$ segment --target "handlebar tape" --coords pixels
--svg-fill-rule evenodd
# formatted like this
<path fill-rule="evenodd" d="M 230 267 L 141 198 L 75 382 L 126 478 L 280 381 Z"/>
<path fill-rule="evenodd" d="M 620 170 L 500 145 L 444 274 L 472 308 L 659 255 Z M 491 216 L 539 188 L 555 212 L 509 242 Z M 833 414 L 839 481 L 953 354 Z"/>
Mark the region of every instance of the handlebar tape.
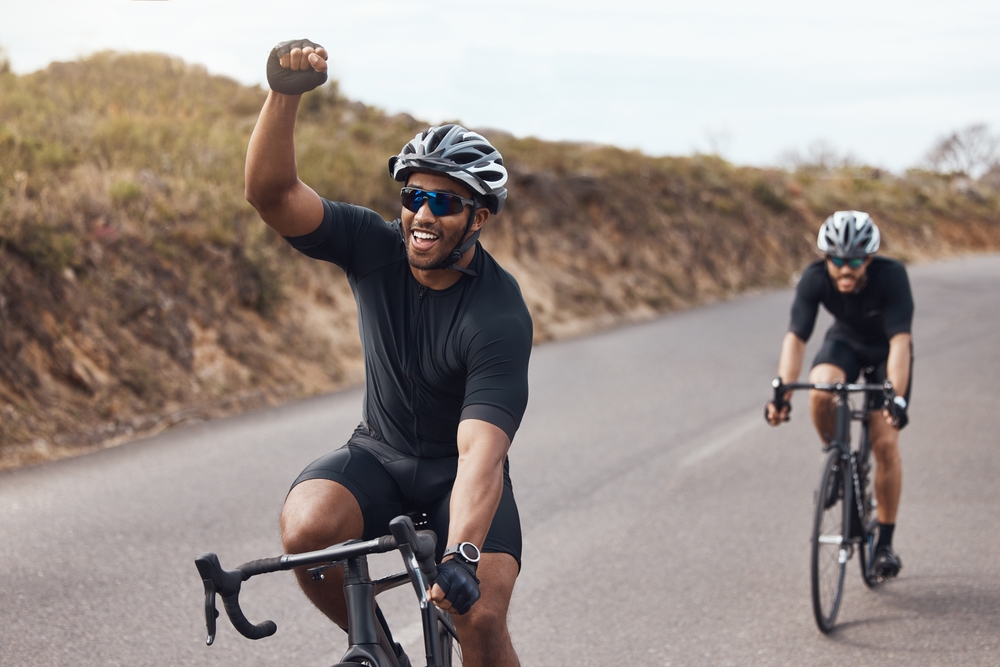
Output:
<path fill-rule="evenodd" d="M 238 566 L 237 570 L 243 573 L 244 580 L 256 575 L 278 571 L 282 569 L 281 557 L 275 557 L 273 558 L 259 559 L 248 562 Z"/>
<path fill-rule="evenodd" d="M 250 622 L 245 616 L 240 607 L 237 593 L 230 596 L 223 596 L 224 607 L 234 627 L 244 636 L 250 639 L 255 640 L 270 636 L 276 632 L 277 628 L 276 624 L 272 621 L 268 620 L 255 625 Z"/>
<path fill-rule="evenodd" d="M 277 626 L 272 620 L 253 625 L 245 616 L 240 607 L 238 598 L 242 582 L 252 575 L 244 572 L 242 568 L 248 569 L 270 567 L 270 570 L 259 569 L 259 571 L 274 571 L 277 559 L 264 559 L 245 564 L 236 570 L 228 571 L 223 569 L 217 555 L 213 553 L 205 553 L 195 559 L 196 565 L 205 584 L 207 597 L 216 592 L 221 596 L 228 616 L 236 629 L 244 636 L 251 639 L 258 639 L 272 635 L 276 632 Z M 214 638 L 213 618 L 209 623 L 209 644 Z"/>

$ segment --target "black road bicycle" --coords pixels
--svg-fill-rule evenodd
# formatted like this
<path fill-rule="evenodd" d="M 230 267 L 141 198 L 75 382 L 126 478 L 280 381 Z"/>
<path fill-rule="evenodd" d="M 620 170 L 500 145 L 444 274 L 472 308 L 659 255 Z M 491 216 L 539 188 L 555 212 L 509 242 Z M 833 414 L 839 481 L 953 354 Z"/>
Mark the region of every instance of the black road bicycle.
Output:
<path fill-rule="evenodd" d="M 868 417 L 886 405 L 892 410 L 895 394 L 889 381 L 882 384 L 822 383 L 782 383 L 779 377 L 772 381 L 775 404 L 779 409 L 785 405 L 786 392 L 805 389 L 825 391 L 834 394 L 834 432 L 832 440 L 822 449 L 828 456 L 823 466 L 819 487 L 816 492 L 816 507 L 811 542 L 811 576 L 812 604 L 816 622 L 821 632 L 828 633 L 832 630 L 841 604 L 847 563 L 857 549 L 863 581 L 871 589 L 883 581 L 873 570 L 873 557 L 878 538 L 878 524 L 871 477 L 869 428 Z M 851 442 L 851 421 L 861 422 L 857 448 L 852 451 Z M 851 393 L 864 393 L 864 404 L 861 410 L 853 408 L 848 398 Z"/>
<path fill-rule="evenodd" d="M 399 658 L 388 626 L 375 601 L 376 595 L 409 582 L 413 584 L 420 606 L 427 667 L 451 667 L 453 643 L 458 639 L 448 613 L 442 611 L 429 600 L 428 591 L 437 576 L 435 557 L 436 537 L 432 531 L 416 531 L 410 516 L 402 515 L 390 521 L 390 535 L 366 541 L 352 540 L 317 551 L 251 561 L 229 571 L 223 569 L 216 554 L 207 552 L 194 559 L 205 588 L 205 611 L 209 646 L 213 643 L 216 632 L 216 594 L 221 596 L 228 616 L 235 628 L 248 639 L 260 639 L 274 634 L 278 626 L 269 620 L 254 625 L 246 618 L 239 604 L 240 585 L 252 576 L 295 568 L 313 566 L 309 571 L 314 578 L 321 579 L 327 568 L 342 566 L 344 573 L 344 590 L 348 614 L 348 648 L 343 657 L 334 667 L 411 667 L 408 658 Z M 405 571 L 375 580 L 369 577 L 367 555 L 394 551 L 401 552 Z"/>

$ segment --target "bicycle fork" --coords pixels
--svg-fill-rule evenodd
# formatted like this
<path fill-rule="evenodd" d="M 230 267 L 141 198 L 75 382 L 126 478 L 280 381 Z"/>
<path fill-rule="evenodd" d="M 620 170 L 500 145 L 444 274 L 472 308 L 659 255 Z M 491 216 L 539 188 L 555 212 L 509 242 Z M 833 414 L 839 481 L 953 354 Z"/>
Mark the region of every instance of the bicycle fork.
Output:
<path fill-rule="evenodd" d="M 853 555 L 853 542 L 851 536 L 851 524 L 853 505 L 852 491 L 857 488 L 858 481 L 856 468 L 853 464 L 853 459 L 850 452 L 850 436 L 851 408 L 849 403 L 846 399 L 835 402 L 835 433 L 834 442 L 840 453 L 842 472 L 843 496 L 843 512 L 841 542 L 837 561 L 843 566 Z"/>

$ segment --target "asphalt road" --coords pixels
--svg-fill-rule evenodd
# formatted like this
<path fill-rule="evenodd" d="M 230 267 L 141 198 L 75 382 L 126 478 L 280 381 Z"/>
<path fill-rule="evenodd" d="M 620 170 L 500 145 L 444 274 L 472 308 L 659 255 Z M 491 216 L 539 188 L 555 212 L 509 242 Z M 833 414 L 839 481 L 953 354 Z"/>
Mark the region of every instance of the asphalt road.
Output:
<path fill-rule="evenodd" d="M 808 535 L 821 455 L 801 400 L 790 424 L 772 430 L 761 419 L 792 294 L 789 290 L 764 293 L 569 342 L 542 346 L 532 354 L 530 406 L 511 452 L 511 469 L 524 526 L 524 564 L 510 614 L 513 638 L 525 665 L 1000 665 L 1000 489 L 1000 409 L 1000 256 L 986 256 L 910 268 L 917 309 L 914 331 L 916 362 L 910 426 L 903 434 L 904 490 L 895 543 L 906 565 L 899 579 L 873 592 L 865 589 L 852 560 L 837 632 L 823 637 L 810 617 Z M 0 475 L 0 666 L 330 665 L 344 648 L 344 636 L 314 613 L 287 572 L 252 580 L 242 596 L 249 617 L 275 619 L 279 633 L 258 643 L 245 640 L 222 620 L 216 645 L 204 646 L 201 586 L 192 559 L 205 550 L 217 551 L 226 566 L 280 552 L 276 519 L 288 484 L 305 464 L 345 440 L 358 419 L 361 393 L 355 390 L 232 419 L 192 426 L 120 448 Z M 387 614 L 398 635 L 411 647 L 420 637 L 412 591 L 401 588 L 386 595 Z M 385 555 L 372 563 L 377 573 L 398 569 Z"/>

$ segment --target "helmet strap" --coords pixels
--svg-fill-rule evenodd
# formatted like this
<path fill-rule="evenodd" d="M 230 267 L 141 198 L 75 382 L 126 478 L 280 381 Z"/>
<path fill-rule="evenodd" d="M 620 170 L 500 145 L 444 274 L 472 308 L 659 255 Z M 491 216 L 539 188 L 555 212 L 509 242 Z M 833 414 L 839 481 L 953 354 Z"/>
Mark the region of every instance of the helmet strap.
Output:
<path fill-rule="evenodd" d="M 477 243 L 480 235 L 481 229 L 474 232 L 469 238 L 457 245 L 444 260 L 434 267 L 434 269 L 451 269 L 467 275 L 474 276 L 478 275 L 475 271 L 464 267 L 458 266 L 457 262 L 461 261 L 463 255 Z M 478 208 L 474 205 L 471 209 L 463 235 L 463 239 L 468 233 L 472 226 Z"/>

